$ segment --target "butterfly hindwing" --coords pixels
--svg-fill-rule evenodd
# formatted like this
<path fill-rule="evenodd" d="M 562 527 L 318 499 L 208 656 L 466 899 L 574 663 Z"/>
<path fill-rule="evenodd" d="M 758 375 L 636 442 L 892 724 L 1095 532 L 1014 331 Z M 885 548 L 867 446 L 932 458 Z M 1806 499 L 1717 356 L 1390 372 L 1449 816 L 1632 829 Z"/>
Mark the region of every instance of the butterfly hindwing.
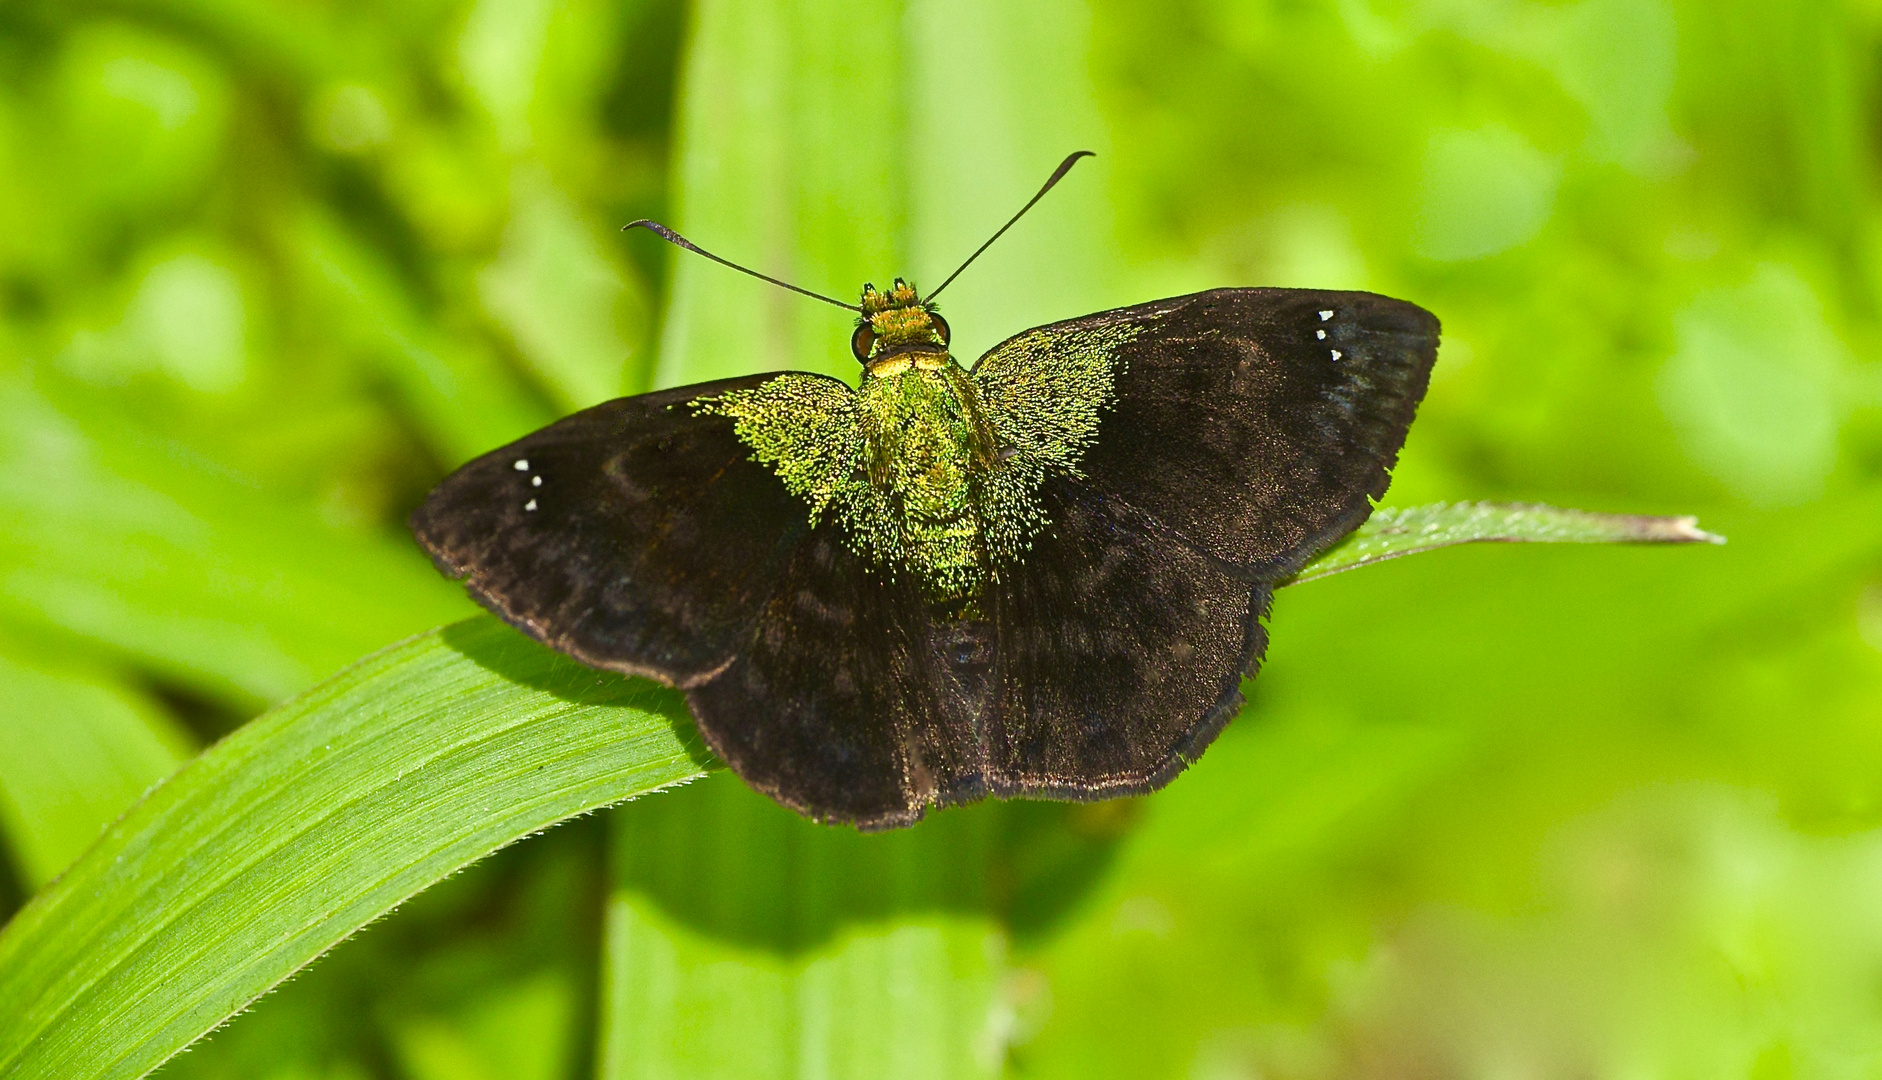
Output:
<path fill-rule="evenodd" d="M 1092 440 L 1076 465 L 1095 491 L 1144 515 L 1183 540 L 1263 581 L 1280 579 L 1365 520 L 1372 500 L 1382 495 L 1437 353 L 1438 321 L 1418 306 L 1369 293 L 1283 289 L 1222 289 L 1110 311 L 1027 331 L 990 351 L 974 368 L 981 385 L 1024 381 L 1028 365 L 1011 360 L 1036 351 L 1042 338 L 1060 352 L 1084 352 L 1107 365 L 1112 382 Z M 1003 399 L 997 388 L 983 394 L 995 411 Z"/>
<path fill-rule="evenodd" d="M 774 595 L 766 602 L 747 644 L 728 665 L 687 692 L 693 715 L 708 743 L 746 782 L 808 816 L 874 829 L 909 824 L 932 802 L 965 801 L 983 794 L 974 718 L 984 703 L 988 650 L 973 629 L 937 619 L 911 580 L 873 572 L 849 547 L 835 524 L 815 528 L 781 570 Z"/>
<path fill-rule="evenodd" d="M 1028 558 L 991 587 L 992 618 L 997 631 L 994 698 L 988 720 L 988 784 L 995 794 L 1090 799 L 1140 792 L 1160 786 L 1202 751 L 1239 708 L 1241 678 L 1253 674 L 1267 640 L 1260 623 L 1272 592 L 1267 585 L 1245 581 L 1198 552 L 1153 533 L 1078 481 L 1050 481 L 1042 499 L 1052 522 L 1036 539 Z"/>
<path fill-rule="evenodd" d="M 808 525 L 803 504 L 736 438 L 730 418 L 700 414 L 688 404 L 702 396 L 761 384 L 776 376 L 764 375 L 619 399 L 585 410 L 463 466 L 439 485 L 411 517 L 413 532 L 438 564 L 512 625 L 592 666 L 647 675 L 684 687 L 723 667 L 741 647 Z"/>

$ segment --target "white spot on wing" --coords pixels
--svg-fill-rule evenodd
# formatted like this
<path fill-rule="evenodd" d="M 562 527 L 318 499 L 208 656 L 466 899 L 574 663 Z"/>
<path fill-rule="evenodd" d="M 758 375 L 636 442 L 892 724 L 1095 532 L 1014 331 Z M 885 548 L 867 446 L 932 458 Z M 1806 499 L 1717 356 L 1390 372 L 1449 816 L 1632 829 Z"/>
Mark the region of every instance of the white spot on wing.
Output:
<path fill-rule="evenodd" d="M 1334 315 L 1334 310 L 1322 310 L 1318 312 L 1318 314 L 1321 321 L 1329 321 Z"/>
<path fill-rule="evenodd" d="M 1339 361 L 1342 357 L 1342 353 L 1338 349 L 1330 351 L 1333 361 Z"/>
<path fill-rule="evenodd" d="M 529 467 L 529 463 L 527 459 L 519 459 L 514 462 L 514 468 L 519 471 L 528 471 Z"/>
<path fill-rule="evenodd" d="M 542 478 L 539 476 L 532 476 L 531 481 L 533 487 L 540 487 L 542 484 Z"/>
<path fill-rule="evenodd" d="M 535 511 L 538 505 L 536 499 L 530 499 L 525 505 L 525 511 Z"/>
<path fill-rule="evenodd" d="M 1323 340 L 1327 337 L 1326 330 L 1320 329 L 1315 331 L 1317 339 Z"/>

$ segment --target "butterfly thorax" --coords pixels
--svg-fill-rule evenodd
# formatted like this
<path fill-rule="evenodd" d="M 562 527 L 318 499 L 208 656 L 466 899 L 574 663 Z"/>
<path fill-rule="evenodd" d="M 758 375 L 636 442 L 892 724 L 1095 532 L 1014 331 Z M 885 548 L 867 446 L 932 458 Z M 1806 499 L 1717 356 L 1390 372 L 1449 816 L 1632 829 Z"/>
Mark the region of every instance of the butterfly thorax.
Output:
<path fill-rule="evenodd" d="M 894 527 L 888 553 L 921 580 L 933 598 L 942 601 L 972 600 L 983 582 L 986 555 L 978 496 L 982 475 L 993 460 L 993 436 L 976 398 L 972 381 L 949 353 L 947 325 L 905 280 L 898 279 L 887 293 L 865 285 L 852 350 L 864 366 L 857 411 L 867 480 Z"/>
<path fill-rule="evenodd" d="M 899 356 L 887 362 L 888 374 L 867 370 L 858 393 L 858 423 L 864 446 L 863 469 L 872 492 L 882 500 L 894 530 L 885 548 L 920 579 L 935 600 L 970 600 L 984 580 L 985 548 L 979 498 L 983 476 L 992 460 L 992 435 L 977 403 L 971 379 L 950 356 L 919 353 L 904 367 Z"/>
<path fill-rule="evenodd" d="M 695 410 L 732 418 L 736 436 L 805 503 L 811 528 L 830 522 L 842 530 L 846 544 L 886 577 L 915 579 L 932 603 L 970 617 L 983 591 L 1023 558 L 1049 517 L 1041 492 L 1049 477 L 1081 478 L 1081 460 L 1114 396 L 1119 349 L 1142 331 L 1141 323 L 1101 323 L 1069 332 L 1043 327 L 1011 338 L 967 372 L 948 353 L 948 324 L 900 280 L 887 293 L 865 286 L 851 350 L 864 367 L 860 388 L 821 375 L 782 373 L 758 385 L 693 401 Z"/>
<path fill-rule="evenodd" d="M 970 376 L 948 353 L 948 326 L 900 279 L 885 293 L 866 285 L 852 348 L 864 371 L 856 391 L 823 377 L 786 373 L 761 386 L 695 402 L 700 411 L 733 417 L 737 434 L 792 492 L 806 498 L 812 525 L 833 516 L 852 548 L 892 576 L 912 575 L 934 603 L 968 611 L 989 577 L 989 563 L 984 495 L 997 458 L 995 437 Z"/>

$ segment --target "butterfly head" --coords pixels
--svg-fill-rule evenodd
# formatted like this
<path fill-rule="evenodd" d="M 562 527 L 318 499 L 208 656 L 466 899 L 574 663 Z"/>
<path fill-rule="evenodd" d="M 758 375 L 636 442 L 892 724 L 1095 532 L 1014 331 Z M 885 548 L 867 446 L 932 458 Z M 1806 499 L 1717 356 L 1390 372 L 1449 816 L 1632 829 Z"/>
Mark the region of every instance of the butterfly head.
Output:
<path fill-rule="evenodd" d="M 879 291 L 871 284 L 864 284 L 860 303 L 861 315 L 852 338 L 852 350 L 859 362 L 871 367 L 893 356 L 908 353 L 930 354 L 942 357 L 947 355 L 950 330 L 945 320 L 924 301 L 913 286 L 898 277 L 889 290 Z"/>

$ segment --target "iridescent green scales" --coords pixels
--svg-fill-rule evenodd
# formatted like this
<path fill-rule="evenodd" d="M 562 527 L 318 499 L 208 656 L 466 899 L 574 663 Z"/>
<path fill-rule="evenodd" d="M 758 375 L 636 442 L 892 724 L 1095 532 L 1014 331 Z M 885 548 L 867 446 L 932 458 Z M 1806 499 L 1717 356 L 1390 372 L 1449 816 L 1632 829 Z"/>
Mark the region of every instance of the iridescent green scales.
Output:
<path fill-rule="evenodd" d="M 833 502 L 845 509 L 882 500 L 866 498 L 874 492 L 861 468 L 867 448 L 860 424 L 857 394 L 844 384 L 820 376 L 786 373 L 757 387 L 696 400 L 691 405 L 701 413 L 723 415 L 734 419 L 736 436 L 752 449 L 754 458 L 775 471 L 789 491 L 809 502 L 811 524 L 819 522 Z"/>
<path fill-rule="evenodd" d="M 1077 464 L 1096 438 L 1101 413 L 1113 403 L 1120 364 L 1119 349 L 1143 331 L 1139 325 L 1123 324 L 1076 330 L 1034 329 L 1012 339 L 986 354 L 971 373 L 996 439 L 1003 448 L 999 465 L 986 476 L 981 503 L 986 541 L 995 577 L 1000 565 L 1015 562 L 1029 549 L 1032 539 L 1048 522 L 1037 496 L 1042 482 L 1056 472 L 1082 477 Z"/>
<path fill-rule="evenodd" d="M 988 353 L 970 374 L 939 344 L 894 344 L 917 331 L 927 337 L 930 313 L 911 289 L 899 281 L 894 292 L 864 294 L 865 315 L 857 347 L 866 364 L 859 389 L 816 375 L 785 373 L 757 387 L 694 401 L 694 409 L 733 418 L 736 436 L 807 505 L 812 525 L 834 514 L 852 549 L 889 574 L 913 573 L 935 601 L 973 601 L 984 584 L 1023 557 L 1033 539 L 1049 522 L 1038 497 L 1041 486 L 1054 472 L 1078 476 L 1078 461 L 1096 438 L 1100 416 L 1113 401 L 1118 351 L 1142 329 L 1127 323 L 1072 331 L 1046 327 L 1027 332 Z M 935 317 L 932 337 L 945 343 L 946 326 Z M 877 337 L 863 354 L 865 333 Z"/>

